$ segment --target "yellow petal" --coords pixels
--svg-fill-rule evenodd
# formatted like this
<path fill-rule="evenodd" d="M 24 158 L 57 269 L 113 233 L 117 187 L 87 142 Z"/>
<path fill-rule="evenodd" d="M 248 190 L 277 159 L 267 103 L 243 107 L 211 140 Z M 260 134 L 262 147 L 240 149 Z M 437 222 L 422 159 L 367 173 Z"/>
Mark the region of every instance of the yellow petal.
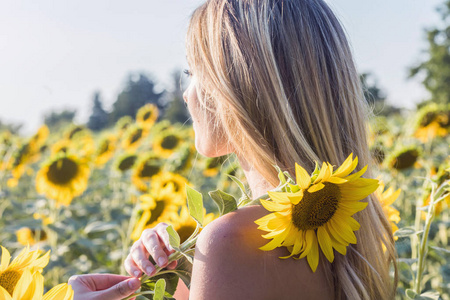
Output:
<path fill-rule="evenodd" d="M 264 208 L 269 211 L 280 211 L 286 208 L 286 205 L 277 203 L 272 201 L 264 200 L 260 200 L 261 203 Z"/>
<path fill-rule="evenodd" d="M 327 181 L 328 182 L 336 184 L 342 184 L 347 182 L 348 180 L 338 177 L 335 177 L 334 175 L 330 177 Z"/>
<path fill-rule="evenodd" d="M 9 293 L 10 292 L 6 291 L 0 284 L 0 300 L 13 300 L 13 299 Z"/>
<path fill-rule="evenodd" d="M 366 171 L 368 167 L 367 165 L 365 166 L 359 171 L 353 174 L 346 177 L 345 178 L 346 180 L 351 181 L 352 181 L 361 177 Z"/>
<path fill-rule="evenodd" d="M 307 171 L 302 167 L 296 163 L 295 162 L 296 179 L 297 183 L 301 189 L 307 189 L 311 183 L 311 178 Z"/>
<path fill-rule="evenodd" d="M 352 159 L 353 153 L 351 153 L 338 169 L 336 169 L 333 175 L 337 177 L 344 177 L 351 173 L 356 166 L 358 162 L 358 158 L 356 157 L 355 156 L 355 160 Z"/>
<path fill-rule="evenodd" d="M 322 226 L 317 229 L 317 235 L 319 244 L 322 251 L 328 260 L 329 262 L 333 262 L 334 258 L 334 256 L 331 239 L 329 237 L 327 232 L 323 226 Z"/>
<path fill-rule="evenodd" d="M 65 283 L 57 285 L 50 290 L 44 295 L 43 300 L 68 300 L 73 299 L 73 295 L 74 293 L 72 287 L 66 283 Z"/>
<path fill-rule="evenodd" d="M 269 190 L 268 194 L 271 199 L 275 202 L 277 203 L 286 204 L 290 203 L 290 202 L 287 196 L 291 193 L 281 192 L 270 192 Z"/>
<path fill-rule="evenodd" d="M 309 253 L 311 249 L 313 244 L 313 240 L 315 239 L 315 234 L 314 230 L 307 230 L 305 233 L 305 238 L 304 240 L 305 248 L 299 257 L 299 259 L 303 258 L 304 257 Z"/>
<path fill-rule="evenodd" d="M 1 263 L 0 268 L 0 272 L 3 272 L 9 265 L 10 260 L 11 258 L 10 254 L 8 250 L 2 246 L 0 246 L 2 250 Z"/>
<path fill-rule="evenodd" d="M 317 183 L 319 184 L 315 184 L 311 186 L 308 190 L 309 193 L 313 193 L 320 190 L 326 186 L 322 183 Z"/>
<path fill-rule="evenodd" d="M 331 171 L 327 163 L 325 162 L 323 162 L 322 166 L 319 173 L 317 177 L 313 183 L 316 184 L 321 181 L 326 181 L 331 175 Z"/>
<path fill-rule="evenodd" d="M 319 260 L 318 242 L 317 241 L 316 237 L 314 236 L 311 248 L 307 256 L 308 265 L 309 264 L 313 272 L 315 272 L 317 268 Z"/>
<path fill-rule="evenodd" d="M 303 197 L 303 190 L 299 190 L 298 192 L 294 193 L 291 194 L 287 196 L 291 203 L 295 205 L 299 203 Z"/>
<path fill-rule="evenodd" d="M 271 241 L 267 244 L 259 248 L 260 249 L 264 251 L 269 251 L 274 249 L 277 247 L 279 247 L 286 237 L 290 230 L 290 226 L 292 226 L 293 225 L 289 224 L 289 227 L 278 235 Z"/>

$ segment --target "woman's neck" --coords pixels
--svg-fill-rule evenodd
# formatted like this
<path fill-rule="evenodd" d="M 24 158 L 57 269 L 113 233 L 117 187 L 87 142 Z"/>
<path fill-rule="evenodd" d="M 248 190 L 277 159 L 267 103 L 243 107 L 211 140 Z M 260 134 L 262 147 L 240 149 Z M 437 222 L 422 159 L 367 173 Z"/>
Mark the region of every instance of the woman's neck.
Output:
<path fill-rule="evenodd" d="M 242 169 L 243 169 L 246 178 L 251 191 L 251 195 L 253 199 L 255 199 L 265 194 L 270 190 L 275 187 L 267 181 L 245 158 L 238 156 L 238 159 Z"/>

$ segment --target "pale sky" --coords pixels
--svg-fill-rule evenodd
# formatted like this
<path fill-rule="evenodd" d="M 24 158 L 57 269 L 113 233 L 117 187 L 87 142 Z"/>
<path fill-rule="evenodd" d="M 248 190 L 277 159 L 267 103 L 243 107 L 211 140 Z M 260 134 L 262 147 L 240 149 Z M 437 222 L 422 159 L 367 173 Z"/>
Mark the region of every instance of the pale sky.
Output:
<path fill-rule="evenodd" d="M 177 68 L 186 68 L 184 37 L 190 14 L 203 0 L 97 0 L 93 1 L 81 0 L 0 0 L 0 121 L 24 123 L 23 133 L 32 133 L 43 121 L 42 114 L 50 109 L 77 108 L 78 121 L 85 122 L 89 116 L 93 92 L 97 89 L 101 91 L 106 109 L 114 102 L 124 83 L 128 73 L 141 71 L 152 75 L 161 88 L 167 87 L 171 73 Z M 389 102 L 406 107 L 413 107 L 413 103 L 425 99 L 428 95 L 418 80 L 407 80 L 407 68 L 426 56 L 422 52 L 426 47 L 424 28 L 438 24 L 440 19 L 434 8 L 444 0 L 382 0 L 372 1 L 350 0 L 327 0 L 346 28 L 360 72 L 373 72 L 377 77 L 379 86 L 387 93 Z"/>

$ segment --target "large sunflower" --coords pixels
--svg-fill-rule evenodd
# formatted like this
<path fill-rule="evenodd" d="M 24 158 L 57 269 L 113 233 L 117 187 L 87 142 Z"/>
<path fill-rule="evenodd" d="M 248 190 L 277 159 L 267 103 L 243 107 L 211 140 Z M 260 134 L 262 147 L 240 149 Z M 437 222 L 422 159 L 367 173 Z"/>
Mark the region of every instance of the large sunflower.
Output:
<path fill-rule="evenodd" d="M 11 295 L 12 295 L 14 290 L 16 286 L 23 274 L 26 269 L 33 273 L 36 272 L 42 272 L 43 268 L 48 264 L 50 256 L 50 251 L 41 256 L 39 250 L 30 251 L 28 247 L 24 248 L 14 260 L 10 264 L 11 256 L 8 250 L 2 246 L 0 246 L 2 250 L 1 262 L 0 269 L 0 287 Z M 0 293 L 1 296 L 1 290 Z"/>
<path fill-rule="evenodd" d="M 54 199 L 58 204 L 69 205 L 74 197 L 81 195 L 86 190 L 90 171 L 89 167 L 85 161 L 72 155 L 60 154 L 46 162 L 36 175 L 36 188 L 39 193 L 44 194 L 49 198 Z"/>
<path fill-rule="evenodd" d="M 145 194 L 140 197 L 140 204 L 143 211 L 141 216 L 139 220 L 135 226 L 131 236 L 133 240 L 137 240 L 145 229 L 154 227 L 157 224 L 161 222 L 167 222 L 175 217 L 177 213 L 180 203 L 178 202 L 174 202 L 174 198 L 169 195 L 160 195 L 155 197 L 149 194 Z"/>
<path fill-rule="evenodd" d="M 162 170 L 163 166 L 163 162 L 159 157 L 152 153 L 149 153 L 141 158 L 139 160 L 136 164 L 132 177 L 132 183 L 140 190 L 144 192 L 148 191 L 148 183 L 158 175 L 159 175 Z"/>
<path fill-rule="evenodd" d="M 136 154 L 132 154 L 126 153 L 117 158 L 114 163 L 114 168 L 120 172 L 125 172 L 131 169 L 135 165 L 137 158 L 138 158 Z"/>
<path fill-rule="evenodd" d="M 165 130 L 158 134 L 154 139 L 153 144 L 153 148 L 154 152 L 162 157 L 167 158 L 171 156 L 175 152 L 180 149 L 184 142 L 182 135 L 178 132 L 173 129 L 171 130 Z"/>
<path fill-rule="evenodd" d="M 421 155 L 421 149 L 414 145 L 410 145 L 412 146 L 407 146 L 398 148 L 390 154 L 390 155 L 385 161 L 388 165 L 389 168 L 401 171 L 412 167 L 415 165 Z"/>
<path fill-rule="evenodd" d="M 179 197 L 183 199 L 183 202 L 186 198 L 186 185 L 189 184 L 188 180 L 184 177 L 178 174 L 167 172 L 165 172 L 160 175 L 155 177 L 151 184 L 152 189 L 152 193 L 157 194 L 169 194 L 175 197 Z"/>
<path fill-rule="evenodd" d="M 305 257 L 314 273 L 319 263 L 319 246 L 327 259 L 332 263 L 334 259 L 334 249 L 343 255 L 346 255 L 346 248 L 350 243 L 355 244 L 357 240 L 353 232 L 359 229 L 360 225 L 352 216 L 366 207 L 368 203 L 359 202 L 377 189 L 379 180 L 360 178 L 366 170 L 367 166 L 355 174 L 349 175 L 356 167 L 358 162 L 357 156 L 353 161 L 351 153 L 341 166 L 333 171 L 333 165 L 324 162 L 321 168 L 316 168 L 311 177 L 305 169 L 296 164 L 296 177 L 297 185 L 290 185 L 290 192 L 268 192 L 269 196 L 273 201 L 261 200 L 261 204 L 268 210 L 274 212 L 255 221 L 259 229 L 269 232 L 262 237 L 273 240 L 259 249 L 267 251 L 284 246 L 289 250 L 290 255 L 282 258 L 286 258 L 298 255 L 298 259 Z"/>
<path fill-rule="evenodd" d="M 139 109 L 136 116 L 136 122 L 140 124 L 147 129 L 150 129 L 156 121 L 158 117 L 159 113 L 158 108 L 154 105 L 150 104 L 146 104 Z"/>
<path fill-rule="evenodd" d="M 139 147 L 143 139 L 147 134 L 148 133 L 144 130 L 146 129 L 140 125 L 135 124 L 135 125 L 129 127 L 126 132 L 122 141 L 122 147 L 127 150 L 129 151 L 134 150 Z"/>

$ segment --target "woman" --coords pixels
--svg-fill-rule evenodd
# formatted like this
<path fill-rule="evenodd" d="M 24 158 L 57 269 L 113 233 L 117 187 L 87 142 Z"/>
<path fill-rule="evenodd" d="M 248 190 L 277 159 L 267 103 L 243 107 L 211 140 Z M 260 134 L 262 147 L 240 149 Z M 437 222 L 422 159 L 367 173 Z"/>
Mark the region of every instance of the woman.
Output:
<path fill-rule="evenodd" d="M 294 174 L 293 166 L 297 161 L 310 172 L 314 169 L 314 161 L 326 161 L 339 166 L 352 151 L 359 159 L 359 168 L 368 164 L 370 177 L 370 160 L 366 137 L 366 110 L 364 97 L 349 45 L 341 25 L 323 0 L 209 0 L 193 13 L 187 36 L 187 51 L 191 80 L 184 97 L 193 120 L 196 148 L 203 155 L 213 157 L 235 153 L 244 171 L 253 197 L 258 197 L 276 186 L 279 181 L 273 165 Z M 369 195 L 367 208 L 354 216 L 362 227 L 356 233 L 358 244 L 348 246 L 347 255 L 336 255 L 333 264 L 322 257 L 317 271 L 313 273 L 305 260 L 278 259 L 288 253 L 285 248 L 278 248 L 268 253 L 257 249 L 268 241 L 263 238 L 254 221 L 268 213 L 262 206 L 250 206 L 218 218 L 203 230 L 197 243 L 189 299 L 390 299 L 394 297 L 395 285 L 389 275 L 390 263 L 395 262 L 395 251 L 390 226 L 375 198 Z M 171 252 L 164 223 L 145 231 L 133 246 L 125 263 L 126 270 L 134 277 L 153 273 L 154 269 L 147 259 L 151 255 L 160 267 L 167 266 L 167 256 Z M 83 285 L 74 280 L 76 288 Z"/>

